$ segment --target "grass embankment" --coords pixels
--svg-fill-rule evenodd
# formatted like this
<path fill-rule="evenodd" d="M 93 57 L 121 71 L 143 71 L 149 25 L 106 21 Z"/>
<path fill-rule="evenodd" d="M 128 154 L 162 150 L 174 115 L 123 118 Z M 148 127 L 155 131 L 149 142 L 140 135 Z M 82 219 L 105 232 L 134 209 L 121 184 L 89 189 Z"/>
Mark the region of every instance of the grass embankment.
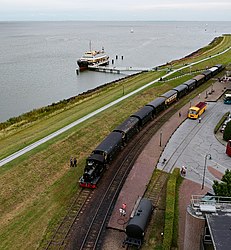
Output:
<path fill-rule="evenodd" d="M 189 75 L 185 78 L 164 82 L 160 82 L 127 99 L 81 124 L 17 159 L 0 168 L 0 249 L 34 249 L 38 247 L 44 235 L 49 236 L 57 225 L 60 218 L 65 212 L 74 194 L 80 190 L 77 182 L 82 173 L 86 157 L 108 133 L 130 115 L 160 94 L 183 82 L 183 79 L 191 78 Z M 0 154 L 2 158 L 64 126 L 114 100 L 123 95 L 123 87 L 125 90 L 125 94 L 149 82 L 162 76 L 163 72 L 148 72 L 114 83 L 88 95 L 85 98 L 68 103 L 58 111 L 50 112 L 48 116 L 43 116 L 39 115 L 38 119 L 31 119 L 27 118 L 6 128 L 0 132 Z M 222 37 L 222 41 L 207 52 L 213 55 L 213 49 L 216 53 L 218 45 L 220 50 L 225 49 L 226 44 L 231 45 L 231 36 Z M 217 60 L 207 61 L 206 66 L 212 66 L 215 64 L 228 62 L 228 57 L 231 58 L 231 52 L 217 57 Z M 78 167 L 69 169 L 69 160 L 70 156 L 76 156 L 78 159 Z M 191 62 L 196 61 L 198 57 L 194 57 Z M 173 67 L 177 67 L 176 63 Z"/>
<path fill-rule="evenodd" d="M 173 173 L 170 175 L 167 186 L 166 204 L 165 215 L 165 222 L 163 240 L 163 245 L 162 249 L 178 249 L 178 221 L 179 209 L 178 205 L 179 195 L 179 187 L 183 179 L 180 174 L 180 170 L 177 168 L 178 169 L 174 169 Z"/>

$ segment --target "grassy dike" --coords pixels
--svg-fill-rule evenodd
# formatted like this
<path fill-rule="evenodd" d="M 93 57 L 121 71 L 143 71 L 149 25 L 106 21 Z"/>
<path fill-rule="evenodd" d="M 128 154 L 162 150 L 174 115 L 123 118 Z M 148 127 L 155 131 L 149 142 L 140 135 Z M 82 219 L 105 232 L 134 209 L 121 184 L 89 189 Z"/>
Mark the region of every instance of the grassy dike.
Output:
<path fill-rule="evenodd" d="M 49 238 L 61 218 L 65 213 L 74 195 L 79 192 L 78 180 L 83 171 L 85 160 L 88 155 L 109 132 L 129 116 L 157 96 L 192 77 L 194 75 L 186 75 L 174 80 L 159 82 L 88 120 L 15 160 L 0 168 L 0 249 L 35 249 L 44 244 L 42 239 Z M 155 71 L 139 74 L 111 84 L 80 98 L 74 98 L 59 109 L 55 109 L 51 112 L 45 112 L 49 115 L 38 114 L 37 118 L 30 119 L 31 114 L 17 122 L 4 127 L 0 132 L 0 154 L 2 158 L 51 133 L 64 126 L 89 113 L 122 96 L 124 90 L 126 94 L 153 80 L 163 76 L 164 71 Z M 178 68 L 183 65 L 218 53 L 231 46 L 231 36 L 227 35 L 216 40 L 207 47 L 189 57 L 171 63 L 171 68 Z M 194 66 L 192 70 L 203 69 L 220 63 L 225 64 L 231 63 L 231 51 L 210 60 Z M 78 159 L 78 168 L 69 169 L 69 157 L 75 155 Z M 161 68 L 168 70 L 169 64 Z M 190 69 L 186 70 L 182 74 L 189 73 Z"/>

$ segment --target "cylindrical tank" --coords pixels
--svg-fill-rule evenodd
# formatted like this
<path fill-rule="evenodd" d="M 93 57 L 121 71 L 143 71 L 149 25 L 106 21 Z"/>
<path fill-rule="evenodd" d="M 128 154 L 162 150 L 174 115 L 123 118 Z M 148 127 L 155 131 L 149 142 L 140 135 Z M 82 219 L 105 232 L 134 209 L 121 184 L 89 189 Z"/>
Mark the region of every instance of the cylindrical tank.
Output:
<path fill-rule="evenodd" d="M 128 237 L 139 239 L 142 239 L 144 236 L 145 231 L 150 217 L 152 212 L 153 207 L 151 201 L 145 198 L 142 198 L 140 202 L 138 207 L 133 218 L 131 218 L 126 227 L 126 233 Z"/>

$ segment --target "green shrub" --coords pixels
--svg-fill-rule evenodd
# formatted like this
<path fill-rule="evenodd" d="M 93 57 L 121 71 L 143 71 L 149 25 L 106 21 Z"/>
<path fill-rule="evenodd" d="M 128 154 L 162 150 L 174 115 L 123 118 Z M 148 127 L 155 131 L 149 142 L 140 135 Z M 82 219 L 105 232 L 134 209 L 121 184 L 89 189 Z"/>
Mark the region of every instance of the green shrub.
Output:
<path fill-rule="evenodd" d="M 174 170 L 168 181 L 167 188 L 166 204 L 165 217 L 164 239 L 163 242 L 163 249 L 170 249 L 171 245 L 172 245 L 173 227 L 174 222 L 175 206 L 175 202 L 176 186 L 176 182 L 177 178 L 176 173 L 178 172 Z"/>

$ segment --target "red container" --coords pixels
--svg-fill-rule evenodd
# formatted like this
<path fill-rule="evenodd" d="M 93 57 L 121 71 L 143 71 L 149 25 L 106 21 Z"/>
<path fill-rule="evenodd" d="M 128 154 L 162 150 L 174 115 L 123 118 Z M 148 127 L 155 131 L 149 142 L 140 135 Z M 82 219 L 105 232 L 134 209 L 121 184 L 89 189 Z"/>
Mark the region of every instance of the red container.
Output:
<path fill-rule="evenodd" d="M 227 144 L 226 150 L 226 154 L 231 157 L 231 140 L 229 140 Z"/>

